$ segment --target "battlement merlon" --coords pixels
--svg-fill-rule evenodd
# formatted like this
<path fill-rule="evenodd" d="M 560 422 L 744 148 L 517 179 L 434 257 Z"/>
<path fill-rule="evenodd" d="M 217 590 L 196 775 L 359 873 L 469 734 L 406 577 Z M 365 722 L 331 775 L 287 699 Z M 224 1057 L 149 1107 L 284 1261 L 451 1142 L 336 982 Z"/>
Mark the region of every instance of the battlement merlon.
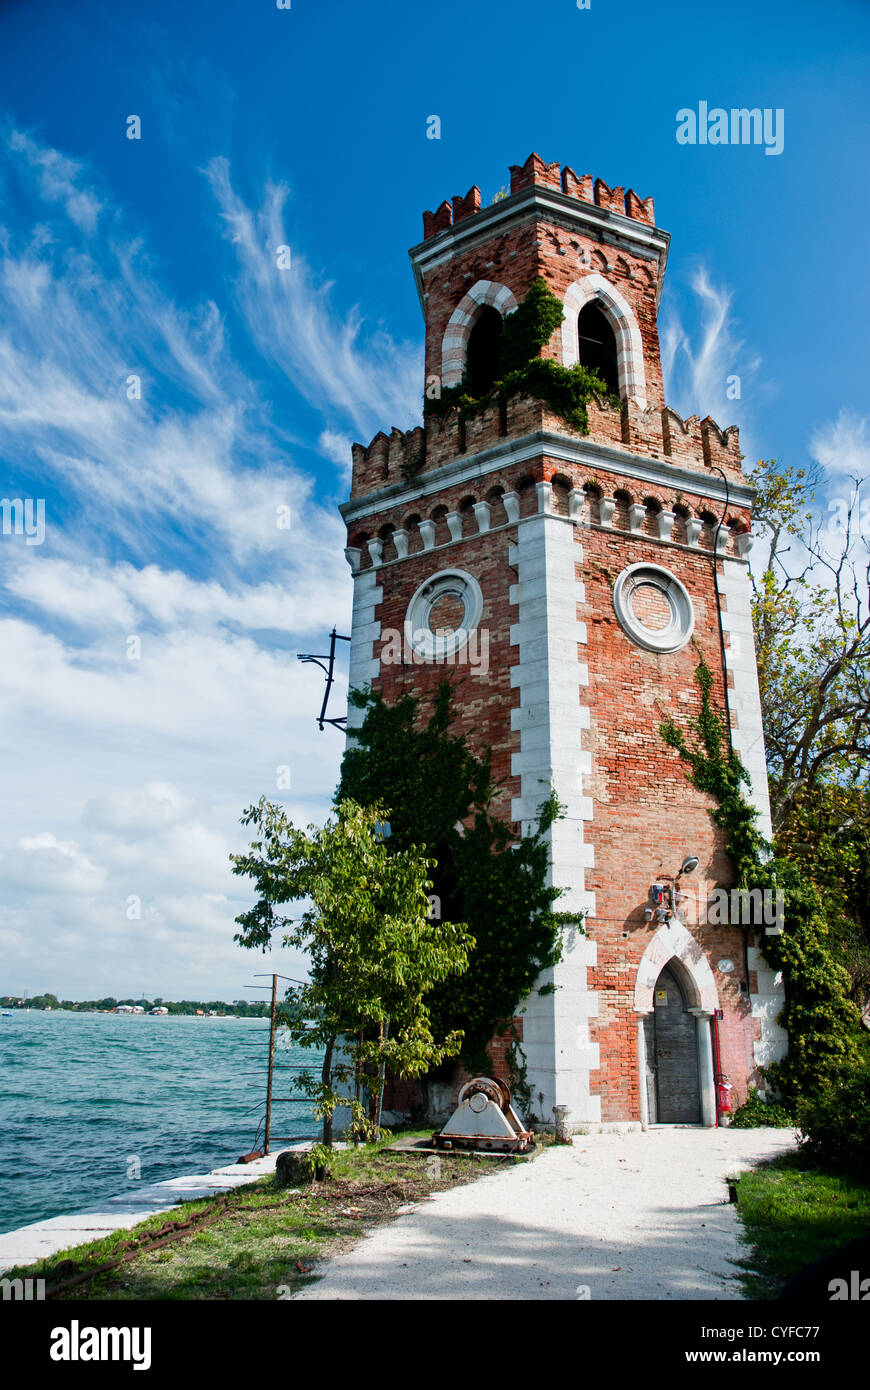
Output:
<path fill-rule="evenodd" d="M 718 497 L 723 486 L 718 469 L 722 470 L 734 495 L 750 497 L 742 471 L 738 428 L 734 424 L 723 431 L 709 416 L 702 420 L 696 415 L 683 420 L 672 408 L 642 410 L 631 400 L 617 408 L 593 395 L 587 403 L 589 430 L 584 436 L 571 429 L 545 402 L 518 394 L 478 410 L 466 420 L 455 407 L 442 416 L 428 415 L 424 425 L 405 432 L 394 427 L 389 435 L 380 431 L 368 445 L 353 443 L 353 475 L 349 506 L 384 489 L 416 487 L 423 491 L 436 482 L 444 468 L 474 469 L 483 455 L 494 457 L 515 446 L 534 450 L 535 439 L 561 439 L 568 454 L 584 452 L 590 457 L 615 451 L 625 460 L 627 474 L 637 474 L 644 464 L 663 481 L 677 487 L 710 483 L 712 497 Z"/>
<path fill-rule="evenodd" d="M 532 215 L 561 221 L 581 233 L 634 255 L 640 255 L 657 264 L 656 307 L 659 302 L 667 260 L 669 233 L 655 226 L 653 198 L 641 199 L 632 189 L 610 188 L 605 182 L 590 175 L 577 176 L 569 166 L 548 165 L 533 153 L 522 166 L 510 166 L 511 193 L 485 208 L 481 206 L 481 190 L 474 185 L 465 196 L 442 202 L 435 212 L 423 212 L 424 240 L 409 251 L 420 300 L 425 312 L 424 273 L 478 239 L 485 240 Z"/>

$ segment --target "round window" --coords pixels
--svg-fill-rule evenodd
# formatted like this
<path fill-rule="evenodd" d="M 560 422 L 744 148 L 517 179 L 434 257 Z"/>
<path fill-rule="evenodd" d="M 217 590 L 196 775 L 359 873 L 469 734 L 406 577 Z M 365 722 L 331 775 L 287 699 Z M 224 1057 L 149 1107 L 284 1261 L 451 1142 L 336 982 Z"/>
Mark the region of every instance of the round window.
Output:
<path fill-rule="evenodd" d="M 482 615 L 483 599 L 479 584 L 471 575 L 459 570 L 443 570 L 419 586 L 408 605 L 405 621 L 405 638 L 413 649 L 428 660 L 448 659 L 464 646 L 471 632 L 476 629 Z"/>
<path fill-rule="evenodd" d="M 641 563 L 628 566 L 615 582 L 613 599 L 615 611 L 622 628 L 633 641 L 650 651 L 665 653 L 677 651 L 689 641 L 694 627 L 694 611 L 688 591 L 670 571 L 660 567 Z"/>

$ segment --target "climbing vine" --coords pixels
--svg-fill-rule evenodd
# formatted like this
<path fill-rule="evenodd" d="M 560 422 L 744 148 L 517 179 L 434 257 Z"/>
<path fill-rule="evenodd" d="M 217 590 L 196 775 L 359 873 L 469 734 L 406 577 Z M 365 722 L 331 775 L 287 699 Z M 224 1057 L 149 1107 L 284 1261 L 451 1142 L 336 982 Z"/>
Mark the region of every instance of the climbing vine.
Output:
<path fill-rule="evenodd" d="M 860 1025 L 860 1013 L 849 997 L 849 975 L 836 961 L 822 897 L 794 863 L 775 855 L 757 827 L 757 812 L 742 793 L 752 782 L 738 755 L 729 746 L 723 723 L 711 704 L 713 676 L 702 657 L 695 673 L 701 693 L 701 711 L 688 725 L 693 738 L 670 718 L 659 727 L 664 740 L 688 763 L 690 782 L 717 799 L 710 816 L 726 832 L 726 849 L 733 864 L 738 887 L 782 894 L 781 932 L 764 936 L 763 949 L 770 966 L 782 972 L 786 998 L 779 1020 L 789 1033 L 789 1052 L 785 1058 L 766 1069 L 764 1074 L 780 1092 L 786 1105 L 792 1107 L 838 1079 L 868 1056 L 868 1040 Z"/>
<path fill-rule="evenodd" d="M 769 847 L 757 827 L 757 812 L 743 794 L 743 786 L 750 787 L 750 777 L 737 754 L 730 748 L 723 723 L 710 701 L 714 677 L 702 656 L 696 669 L 696 679 L 701 692 L 701 711 L 694 721 L 695 743 L 690 745 L 684 730 L 671 719 L 663 721 L 660 731 L 666 743 L 677 750 L 690 766 L 690 780 L 701 790 L 714 796 L 718 803 L 711 813 L 713 820 L 726 832 L 728 853 L 734 866 L 738 887 L 747 887 L 756 874 Z"/>
<path fill-rule="evenodd" d="M 489 1069 L 485 1044 L 507 1027 L 542 972 L 559 961 L 562 945 L 561 927 L 569 922 L 582 931 L 576 915 L 557 912 L 553 906 L 561 891 L 548 885 L 549 847 L 544 833 L 562 811 L 553 793 L 543 802 L 533 834 L 518 836 L 496 811 L 498 789 L 491 775 L 489 754 L 474 755 L 463 736 L 451 733 L 454 694 L 447 680 L 440 685 L 427 719 L 422 718 L 421 699 L 406 694 L 389 705 L 379 692 L 351 692 L 350 703 L 366 712 L 362 725 L 354 731 L 343 762 L 340 794 L 365 804 L 382 803 L 389 808 L 390 848 L 397 852 L 416 844 L 436 863 L 432 871 L 435 898 L 442 920 L 464 922 L 476 943 L 466 975 L 445 982 L 426 997 L 434 1028 L 463 1029 L 462 1059 L 470 1071 Z"/>
<path fill-rule="evenodd" d="M 499 345 L 499 368 L 502 375 L 520 370 L 539 355 L 563 320 L 563 305 L 544 279 L 539 277 L 532 285 L 520 305 L 504 319 Z"/>
<path fill-rule="evenodd" d="M 541 351 L 563 319 L 563 305 L 542 277 L 534 282 L 518 309 L 505 318 L 499 342 L 496 379 L 491 390 L 479 397 L 470 396 L 467 376 L 456 386 L 442 388 L 439 397 L 424 400 L 424 412 L 431 416 L 443 416 L 456 407 L 464 420 L 516 394 L 526 394 L 544 402 L 581 434 L 588 433 L 588 400 L 593 393 L 606 400 L 615 408 L 621 408 L 621 399 L 609 393 L 608 388 L 598 375 L 579 364 L 571 367 L 540 357 Z"/>
<path fill-rule="evenodd" d="M 758 876 L 758 886 L 782 891 L 784 903 L 782 933 L 765 937 L 763 951 L 772 968 L 782 971 L 785 988 L 785 1004 L 779 1020 L 789 1033 L 789 1054 L 768 1069 L 768 1075 L 789 1102 L 809 1100 L 826 1084 L 839 1081 L 847 1071 L 862 1063 L 870 1063 L 870 1049 L 866 1032 L 860 1026 L 860 1012 L 849 996 L 849 975 L 836 958 L 833 940 L 822 897 L 796 864 L 779 858 L 762 867 Z"/>
<path fill-rule="evenodd" d="M 508 1069 L 508 1081 L 514 1108 L 528 1124 L 534 1119 L 532 1086 L 529 1081 L 527 1061 L 521 1040 L 515 1026 L 511 1024 L 511 1042 L 506 1052 L 506 1058 Z"/>

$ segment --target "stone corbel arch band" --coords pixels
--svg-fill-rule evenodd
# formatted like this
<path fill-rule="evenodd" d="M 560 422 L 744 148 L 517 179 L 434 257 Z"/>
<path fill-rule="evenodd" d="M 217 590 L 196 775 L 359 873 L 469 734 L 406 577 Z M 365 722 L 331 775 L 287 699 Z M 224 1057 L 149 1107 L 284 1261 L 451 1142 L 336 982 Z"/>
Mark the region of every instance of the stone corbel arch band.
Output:
<path fill-rule="evenodd" d="M 575 366 L 579 360 L 578 317 L 581 310 L 592 300 L 598 300 L 616 335 L 619 379 L 622 393 L 643 409 L 647 407 L 643 347 L 639 326 L 630 305 L 618 289 L 598 273 L 592 273 L 572 283 L 564 295 L 564 321 L 562 327 L 562 361 L 565 366 Z"/>
<path fill-rule="evenodd" d="M 516 298 L 505 285 L 480 279 L 465 295 L 453 312 L 446 328 L 442 344 L 442 354 L 441 383 L 443 387 L 455 386 L 461 382 L 466 367 L 468 340 L 475 320 L 484 306 L 491 306 L 498 310 L 503 317 L 512 312 L 518 307 Z"/>

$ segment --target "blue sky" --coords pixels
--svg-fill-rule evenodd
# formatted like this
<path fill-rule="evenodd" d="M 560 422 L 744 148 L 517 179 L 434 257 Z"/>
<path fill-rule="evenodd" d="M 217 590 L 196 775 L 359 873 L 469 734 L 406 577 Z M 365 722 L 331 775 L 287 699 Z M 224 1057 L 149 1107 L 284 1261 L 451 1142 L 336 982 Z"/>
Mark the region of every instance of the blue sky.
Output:
<path fill-rule="evenodd" d="M 421 238 L 421 211 L 478 182 L 487 203 L 531 151 L 655 198 L 657 221 L 673 235 L 661 317 L 668 399 L 677 409 L 739 424 L 746 454 L 826 467 L 825 507 L 869 461 L 866 349 L 870 4 L 849 0 L 716 6 L 612 0 L 486 3 L 386 4 L 191 0 L 123 6 L 86 0 L 0 0 L 0 495 L 46 498 L 45 543 L 0 537 L 0 702 L 8 792 L 1 820 L 0 990 L 239 997 L 259 962 L 232 946 L 233 918 L 246 901 L 245 886 L 227 874 L 227 853 L 244 842 L 237 816 L 261 791 L 286 801 L 297 820 L 322 820 L 337 777 L 341 738 L 312 725 L 320 694 L 316 670 L 297 666 L 294 651 L 318 649 L 333 622 L 346 627 L 351 593 L 336 505 L 347 492 L 350 441 L 418 421 L 422 382 L 422 322 L 406 250 Z M 784 110 L 784 149 L 676 144 L 676 112 L 702 102 Z M 275 245 L 291 246 L 292 270 L 275 272 Z M 725 400 L 727 376 L 741 376 L 741 400 Z M 142 140 L 125 138 L 129 115 L 141 117 Z M 442 139 L 425 138 L 429 115 L 441 117 Z M 291 767 L 291 791 L 275 789 L 279 767 Z M 141 378 L 141 400 L 126 398 L 130 374 Z M 276 525 L 279 507 L 291 508 L 290 531 Z"/>

